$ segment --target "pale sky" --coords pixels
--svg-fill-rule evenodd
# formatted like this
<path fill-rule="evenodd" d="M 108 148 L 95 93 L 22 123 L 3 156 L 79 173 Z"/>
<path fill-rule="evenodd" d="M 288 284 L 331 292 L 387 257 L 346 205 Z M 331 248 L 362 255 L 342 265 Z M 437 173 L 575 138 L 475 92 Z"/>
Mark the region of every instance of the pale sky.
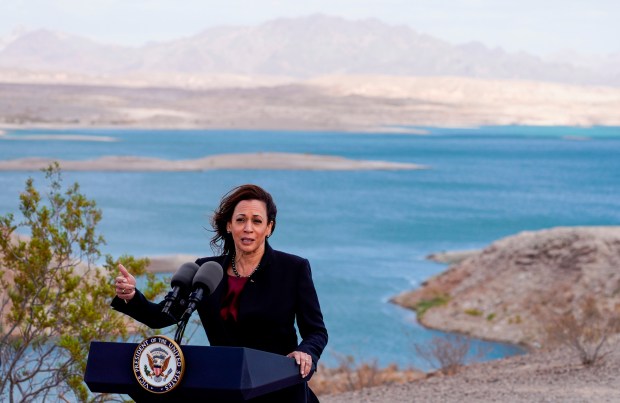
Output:
<path fill-rule="evenodd" d="M 406 25 L 421 33 L 425 33 L 454 44 L 478 40 L 489 47 L 501 47 L 510 52 L 523 51 L 540 55 L 545 55 L 569 49 L 588 54 L 620 52 L 620 0 L 305 0 L 79 0 L 0 0 L 0 38 L 8 35 L 17 28 L 37 29 L 42 28 L 85 36 L 100 42 L 130 45 L 140 45 L 150 41 L 163 41 L 196 34 L 209 27 L 228 25 L 256 25 L 276 18 L 305 16 L 317 13 L 342 17 L 353 20 L 375 18 L 392 25 Z"/>

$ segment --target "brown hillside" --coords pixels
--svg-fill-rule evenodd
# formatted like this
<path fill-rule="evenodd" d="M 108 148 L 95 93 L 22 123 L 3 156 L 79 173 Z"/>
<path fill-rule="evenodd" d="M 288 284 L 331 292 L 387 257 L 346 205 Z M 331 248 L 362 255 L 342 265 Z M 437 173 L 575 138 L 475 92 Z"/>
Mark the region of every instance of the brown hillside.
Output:
<path fill-rule="evenodd" d="M 594 297 L 598 307 L 604 310 L 613 310 L 620 306 L 620 227 L 562 227 L 532 232 L 525 232 L 499 240 L 481 251 L 451 267 L 445 272 L 425 282 L 421 288 L 395 297 L 392 302 L 411 308 L 419 307 L 420 302 L 435 300 L 435 304 L 419 318 L 423 324 L 432 328 L 465 333 L 476 337 L 522 344 L 531 347 L 537 347 L 542 344 L 545 332 L 545 323 L 550 314 L 577 309 L 585 298 Z"/>

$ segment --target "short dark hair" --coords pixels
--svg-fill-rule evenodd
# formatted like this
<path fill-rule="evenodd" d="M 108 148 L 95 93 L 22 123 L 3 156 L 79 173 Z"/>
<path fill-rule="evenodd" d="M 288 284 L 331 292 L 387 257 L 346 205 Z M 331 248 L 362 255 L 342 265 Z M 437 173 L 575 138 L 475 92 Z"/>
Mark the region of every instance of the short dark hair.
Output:
<path fill-rule="evenodd" d="M 234 210 L 238 203 L 245 200 L 257 200 L 262 201 L 266 204 L 267 216 L 267 221 L 272 223 L 271 235 L 275 229 L 276 223 L 277 208 L 271 195 L 261 187 L 251 184 L 246 184 L 234 188 L 223 196 L 218 207 L 211 218 L 211 224 L 215 233 L 210 242 L 212 249 L 222 254 L 228 254 L 234 250 L 234 242 L 231 235 L 227 231 L 227 223 L 231 221 Z"/>

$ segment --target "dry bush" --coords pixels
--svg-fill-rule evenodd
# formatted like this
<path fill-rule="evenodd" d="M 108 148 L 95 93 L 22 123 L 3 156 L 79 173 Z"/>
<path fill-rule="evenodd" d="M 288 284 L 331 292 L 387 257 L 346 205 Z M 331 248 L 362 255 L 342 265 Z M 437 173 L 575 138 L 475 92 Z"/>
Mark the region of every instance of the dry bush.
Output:
<path fill-rule="evenodd" d="M 338 358 L 339 365 L 334 368 L 328 368 L 322 365 L 319 366 L 319 370 L 315 373 L 309 382 L 310 387 L 317 395 L 334 394 L 357 390 L 369 387 L 390 384 L 399 384 L 421 379 L 425 377 L 424 373 L 420 371 L 412 369 L 399 369 L 396 364 L 392 364 L 384 368 L 379 367 L 376 360 L 369 362 L 363 362 L 357 363 L 353 356 L 344 356 Z"/>
<path fill-rule="evenodd" d="M 415 352 L 430 365 L 438 370 L 442 373 L 447 375 L 454 374 L 460 368 L 468 363 L 468 354 L 471 347 L 471 343 L 470 339 L 462 335 L 451 334 L 443 337 L 433 337 L 428 344 L 414 344 Z"/>
<path fill-rule="evenodd" d="M 547 318 L 546 333 L 548 345 L 553 346 L 563 345 L 575 352 L 583 365 L 592 365 L 602 359 L 607 353 L 605 349 L 608 338 L 612 335 L 620 332 L 620 315 L 617 310 L 605 310 L 600 308 L 594 297 L 588 297 L 583 299 L 576 309 L 568 309 L 559 314 L 552 314 Z"/>

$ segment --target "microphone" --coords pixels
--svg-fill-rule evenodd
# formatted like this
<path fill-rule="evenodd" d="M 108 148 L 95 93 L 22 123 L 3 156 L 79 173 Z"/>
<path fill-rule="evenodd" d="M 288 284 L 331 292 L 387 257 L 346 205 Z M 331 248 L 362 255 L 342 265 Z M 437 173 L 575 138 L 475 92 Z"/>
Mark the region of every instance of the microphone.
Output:
<path fill-rule="evenodd" d="M 202 300 L 205 292 L 209 295 L 215 290 L 221 281 L 223 276 L 223 270 L 220 264 L 211 260 L 201 265 L 193 279 L 193 289 L 194 289 L 189 298 L 189 304 L 180 321 L 187 320 L 196 309 L 198 305 Z"/>
<path fill-rule="evenodd" d="M 171 282 L 172 290 L 165 296 L 165 304 L 162 310 L 163 313 L 170 315 L 170 310 L 180 297 L 183 294 L 190 290 L 193 279 L 199 269 L 198 264 L 191 262 L 183 264 L 172 277 Z"/>

